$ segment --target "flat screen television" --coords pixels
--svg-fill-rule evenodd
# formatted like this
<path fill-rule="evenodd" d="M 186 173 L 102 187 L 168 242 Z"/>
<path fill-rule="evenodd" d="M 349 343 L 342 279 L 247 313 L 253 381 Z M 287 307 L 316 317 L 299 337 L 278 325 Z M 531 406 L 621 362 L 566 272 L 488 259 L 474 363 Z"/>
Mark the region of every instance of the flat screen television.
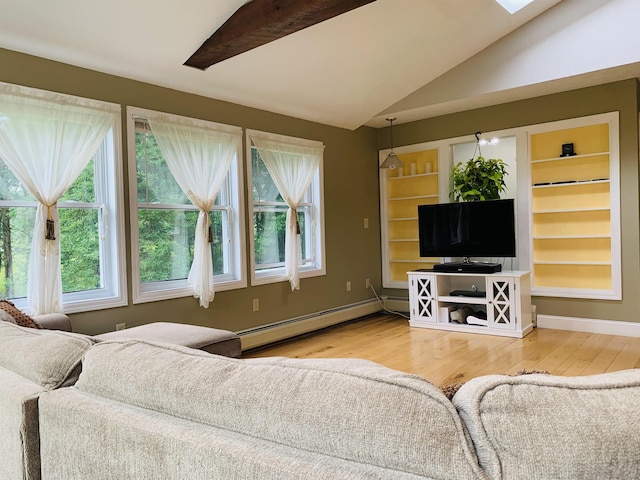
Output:
<path fill-rule="evenodd" d="M 419 233 L 419 248 L 421 257 L 463 257 L 466 263 L 470 263 L 470 257 L 516 257 L 516 249 L 514 199 L 509 199 L 483 201 L 422 205 L 418 206 Z M 457 271 L 456 269 L 446 270 L 444 271 Z M 494 267 L 493 271 L 501 271 Z"/>

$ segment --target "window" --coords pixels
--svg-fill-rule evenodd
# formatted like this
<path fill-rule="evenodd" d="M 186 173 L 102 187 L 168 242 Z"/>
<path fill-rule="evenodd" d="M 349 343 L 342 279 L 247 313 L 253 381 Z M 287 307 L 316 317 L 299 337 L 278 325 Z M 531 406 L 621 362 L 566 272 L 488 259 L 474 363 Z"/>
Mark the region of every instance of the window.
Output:
<path fill-rule="evenodd" d="M 122 191 L 117 189 L 115 185 L 122 185 L 122 178 L 119 154 L 121 150 L 118 134 L 120 125 L 114 125 L 89 163 L 58 202 L 60 237 L 60 254 L 64 311 L 70 313 L 126 305 L 126 291 L 124 275 L 124 245 L 122 233 Z M 16 178 L 3 161 L 0 167 L 0 296 L 11 299 L 20 308 L 27 308 L 27 293 L 29 262 L 37 203 L 33 197 Z"/>
<path fill-rule="evenodd" d="M 289 208 L 268 170 L 254 141 L 258 137 L 267 138 L 276 144 L 280 142 L 283 150 L 287 150 L 287 145 L 318 148 L 322 151 L 322 144 L 315 142 L 259 132 L 247 131 L 247 151 L 251 152 L 248 164 L 252 197 L 253 223 L 250 238 L 251 244 L 252 284 L 256 285 L 286 280 L 285 271 L 285 260 L 286 216 Z M 296 210 L 298 219 L 300 250 L 298 261 L 299 276 L 303 278 L 325 274 L 324 257 L 324 226 L 322 172 L 322 155 L 320 154 L 319 168 L 316 169 L 299 205 Z"/>
<path fill-rule="evenodd" d="M 199 211 L 182 190 L 170 170 L 151 128 L 149 121 L 157 112 L 128 107 L 130 158 L 136 160 L 130 163 L 132 244 L 133 289 L 134 303 L 193 295 L 193 289 L 189 287 L 187 280 L 194 257 L 196 228 Z M 218 291 L 246 286 L 243 248 L 243 217 L 240 199 L 242 181 L 239 148 L 234 153 L 229 170 L 214 203 L 209 212 L 210 236 L 208 246 L 211 250 L 215 288 Z M 199 123 L 216 124 L 194 120 Z M 167 118 L 182 118 L 174 115 Z"/>

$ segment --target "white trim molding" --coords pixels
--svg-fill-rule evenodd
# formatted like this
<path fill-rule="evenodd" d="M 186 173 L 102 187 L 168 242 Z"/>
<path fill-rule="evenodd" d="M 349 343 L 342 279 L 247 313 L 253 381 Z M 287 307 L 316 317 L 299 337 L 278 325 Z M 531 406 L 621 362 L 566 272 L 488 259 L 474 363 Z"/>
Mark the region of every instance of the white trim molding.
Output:
<path fill-rule="evenodd" d="M 409 299 L 401 297 L 386 297 L 384 304 L 385 307 L 390 310 L 405 313 L 410 313 L 410 308 Z"/>
<path fill-rule="evenodd" d="M 623 336 L 636 337 L 640 337 L 640 323 L 632 322 L 604 320 L 600 319 L 590 319 L 537 314 L 537 324 L 538 328 L 544 328 L 602 334 Z"/>

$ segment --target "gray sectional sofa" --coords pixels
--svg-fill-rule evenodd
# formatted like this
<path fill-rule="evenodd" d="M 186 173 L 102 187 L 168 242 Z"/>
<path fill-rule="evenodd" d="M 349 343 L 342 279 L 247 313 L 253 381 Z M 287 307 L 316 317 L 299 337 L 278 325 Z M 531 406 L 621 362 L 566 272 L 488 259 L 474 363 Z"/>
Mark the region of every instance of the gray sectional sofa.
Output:
<path fill-rule="evenodd" d="M 0 459 L 0 480 L 40 479 L 39 415 L 38 402 L 41 395 L 45 392 L 72 385 L 76 382 L 80 373 L 82 356 L 93 345 L 94 340 L 88 337 L 67 332 L 49 331 L 20 327 L 11 323 L 0 321 Z"/>
<path fill-rule="evenodd" d="M 106 479 L 343 480 L 385 479 L 394 480 L 441 479 L 631 479 L 640 477 L 640 369 L 586 377 L 566 378 L 542 375 L 480 377 L 465 384 L 451 401 L 426 380 L 359 359 L 233 359 L 183 347 L 135 340 L 106 341 L 81 348 L 69 337 L 54 340 L 60 333 L 0 325 L 0 369 L 0 434 L 3 456 L 9 451 L 13 468 L 0 471 L 0 479 L 40 478 L 66 480 Z M 74 386 L 74 367 L 66 379 L 43 385 L 16 358 L 16 351 L 40 372 L 58 363 L 56 351 L 68 358 L 82 357 L 82 370 Z M 64 345 L 46 349 L 48 361 L 41 360 L 40 350 L 25 351 L 26 344 L 36 336 L 42 345 L 62 341 Z"/>

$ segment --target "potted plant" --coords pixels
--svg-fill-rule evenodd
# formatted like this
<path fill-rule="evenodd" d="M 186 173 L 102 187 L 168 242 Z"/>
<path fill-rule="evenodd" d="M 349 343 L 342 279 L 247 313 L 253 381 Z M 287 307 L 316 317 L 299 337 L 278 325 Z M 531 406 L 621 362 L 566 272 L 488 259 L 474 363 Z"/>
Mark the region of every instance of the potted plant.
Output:
<path fill-rule="evenodd" d="M 454 166 L 451 176 L 452 184 L 451 195 L 456 202 L 463 201 L 474 201 L 500 199 L 500 193 L 505 190 L 505 185 L 504 178 L 507 174 L 506 169 L 507 165 L 500 159 L 486 159 L 482 156 L 478 156 L 465 163 L 459 163 Z"/>

